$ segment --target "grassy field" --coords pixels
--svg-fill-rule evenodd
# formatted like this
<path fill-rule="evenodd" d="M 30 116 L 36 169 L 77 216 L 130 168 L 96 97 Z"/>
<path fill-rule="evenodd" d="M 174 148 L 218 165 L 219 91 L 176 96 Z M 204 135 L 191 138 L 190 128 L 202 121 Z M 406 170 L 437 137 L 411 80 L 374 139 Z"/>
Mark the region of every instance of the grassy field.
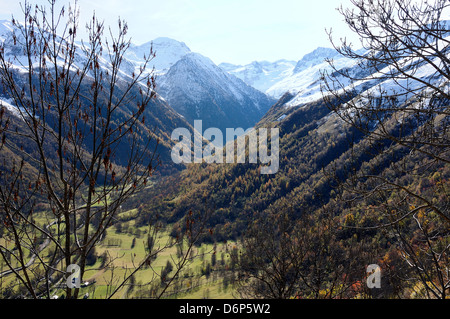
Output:
<path fill-rule="evenodd" d="M 193 248 L 192 258 L 180 272 L 176 290 L 168 288 L 166 298 L 233 298 L 233 291 L 232 287 L 223 288 L 223 274 L 230 257 L 229 252 L 235 245 L 234 243 L 220 244 L 204 244 Z M 97 256 L 107 255 L 112 262 L 110 270 L 97 271 L 102 261 L 98 260 L 94 265 L 88 267 L 84 280 L 91 282 L 95 281 L 94 289 L 90 288 L 90 295 L 94 298 L 104 298 L 107 293 L 115 289 L 116 285 L 111 279 L 112 273 L 117 278 L 123 278 L 134 270 L 146 256 L 145 242 L 148 231 L 143 227 L 138 229 L 141 235 L 138 239 L 135 235 L 128 233 L 118 233 L 109 231 L 107 236 L 96 249 Z M 174 269 L 167 274 L 167 280 L 174 276 L 177 269 L 177 247 L 170 244 L 171 240 L 168 228 L 159 234 L 155 246 L 156 250 L 166 246 L 149 265 L 134 274 L 134 287 L 124 286 L 113 298 L 148 298 L 153 297 L 152 292 L 158 294 L 162 288 L 160 274 L 170 261 Z M 216 263 L 207 276 L 205 272 L 206 265 L 211 263 L 212 255 L 216 255 Z M 217 256 L 223 256 L 223 263 L 221 258 Z M 134 240 L 134 248 L 131 248 Z M 133 219 L 130 224 L 132 228 Z"/>
<path fill-rule="evenodd" d="M 117 287 L 147 256 L 146 244 L 149 231 L 148 227 L 136 227 L 133 217 L 137 214 L 137 210 L 131 210 L 122 213 L 117 216 L 121 221 L 119 229 L 115 226 L 108 228 L 105 237 L 95 248 L 96 259 L 94 264 L 87 266 L 83 279 L 83 283 L 90 283 L 81 289 L 81 295 L 90 298 L 101 299 L 109 296 Z M 205 244 L 193 247 L 188 263 L 178 272 L 177 280 L 173 280 L 165 292 L 162 298 L 214 298 L 229 299 L 234 298 L 233 278 L 234 274 L 230 269 L 230 253 L 236 249 L 236 243 L 230 242 L 229 243 Z M 153 249 L 159 251 L 150 264 L 146 265 L 136 272 L 133 276 L 112 298 L 120 299 L 129 298 L 153 298 L 162 292 L 166 284 L 175 276 L 179 259 L 177 253 L 177 245 L 173 245 L 174 240 L 169 234 L 172 226 L 168 225 L 158 233 Z M 61 298 L 64 293 L 64 277 L 51 293 Z M 1 278 L 0 286 L 6 287 L 17 279 L 11 274 Z M 50 222 L 42 215 L 36 217 L 36 221 L 43 227 Z M 55 248 L 51 243 L 42 251 L 41 255 L 46 256 Z M 161 279 L 161 273 L 170 264 L 172 269 L 167 272 L 164 283 Z M 1 238 L 0 243 L 12 249 L 13 243 Z M 0 265 L 6 270 L 4 262 L 0 257 Z M 61 269 L 65 266 L 61 264 Z"/>

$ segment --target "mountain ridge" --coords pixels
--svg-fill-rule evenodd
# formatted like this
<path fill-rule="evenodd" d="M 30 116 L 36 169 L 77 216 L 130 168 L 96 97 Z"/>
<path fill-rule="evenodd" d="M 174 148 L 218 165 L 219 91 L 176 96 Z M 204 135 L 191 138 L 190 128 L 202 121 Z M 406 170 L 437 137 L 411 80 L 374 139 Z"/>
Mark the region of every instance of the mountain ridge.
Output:
<path fill-rule="evenodd" d="M 226 71 L 235 75 L 245 82 L 272 97 L 278 99 L 288 92 L 295 95 L 302 91 L 308 90 L 308 95 L 311 95 L 310 86 L 320 78 L 320 72 L 326 69 L 330 69 L 326 60 L 331 59 L 336 60 L 340 67 L 348 66 L 345 62 L 352 63 L 348 59 L 341 57 L 334 48 L 319 47 L 306 54 L 300 59 L 296 61 L 281 59 L 274 62 L 260 61 L 255 61 L 246 65 L 235 65 L 228 63 L 223 63 L 219 65 Z M 312 97 L 304 99 L 306 103 L 313 100 Z"/>

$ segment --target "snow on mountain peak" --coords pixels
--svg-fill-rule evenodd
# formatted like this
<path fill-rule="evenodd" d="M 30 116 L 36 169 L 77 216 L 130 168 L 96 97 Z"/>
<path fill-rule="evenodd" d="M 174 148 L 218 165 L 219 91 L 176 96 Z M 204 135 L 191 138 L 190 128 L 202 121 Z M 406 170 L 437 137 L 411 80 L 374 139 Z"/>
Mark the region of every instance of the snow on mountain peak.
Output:
<path fill-rule="evenodd" d="M 296 63 L 295 61 L 279 60 L 275 62 L 259 61 L 255 61 L 249 64 L 243 66 L 239 65 L 234 65 L 226 63 L 223 63 L 219 65 L 223 70 L 239 78 L 249 85 L 262 92 L 266 92 L 270 87 L 287 76 L 289 76 L 294 68 Z"/>
<path fill-rule="evenodd" d="M 192 52 L 186 54 L 178 61 L 164 74 L 157 78 L 158 91 L 175 110 L 184 116 L 189 121 L 202 118 L 205 127 L 216 127 L 223 129 L 230 127 L 251 127 L 260 119 L 275 101 L 219 67 L 210 59 L 198 53 Z"/>
<path fill-rule="evenodd" d="M 11 21 L 5 20 L 0 20 L 0 43 L 3 43 L 14 30 L 14 27 Z"/>
<path fill-rule="evenodd" d="M 182 89 L 189 93 L 189 99 L 198 103 L 208 94 L 216 90 L 221 91 L 225 89 L 228 93 L 233 95 L 236 99 L 241 100 L 242 96 L 236 89 L 236 85 L 230 76 L 217 66 L 208 58 L 198 53 L 191 52 L 186 54 L 170 68 L 167 74 L 161 76 L 159 84 L 163 97 L 167 91 Z M 166 97 L 170 100 L 169 96 Z M 177 103 L 171 100 L 175 104 Z"/>
<path fill-rule="evenodd" d="M 8 20 L 0 20 L 0 34 L 2 34 L 6 32 L 9 32 L 13 31 L 14 28 L 12 22 Z"/>
<path fill-rule="evenodd" d="M 183 42 L 175 40 L 171 38 L 167 37 L 158 37 L 152 41 L 154 46 L 159 47 L 170 47 L 174 48 L 175 47 L 182 48 L 187 51 L 190 51 L 189 47 Z"/>
<path fill-rule="evenodd" d="M 153 52 L 155 52 L 155 58 L 151 61 L 149 66 L 150 68 L 154 66 L 157 74 L 163 74 L 167 72 L 169 68 L 182 58 L 182 57 L 191 52 L 189 48 L 184 42 L 180 42 L 166 37 L 160 37 L 149 42 L 139 45 L 131 45 L 125 56 L 129 60 L 139 66 L 144 62 L 144 56 L 148 56 L 151 47 L 153 47 Z"/>
<path fill-rule="evenodd" d="M 330 48 L 318 47 L 318 48 L 311 52 L 307 54 L 305 54 L 301 60 L 299 60 L 293 71 L 293 73 L 298 73 L 308 68 L 322 63 L 328 58 L 332 58 L 338 55 L 339 53 L 334 49 Z"/>
<path fill-rule="evenodd" d="M 309 90 L 307 87 L 316 82 L 320 75 L 320 70 L 329 67 L 326 59 L 338 60 L 338 63 L 344 62 L 339 54 L 335 49 L 323 47 L 318 47 L 313 51 L 303 56 L 299 61 L 279 60 L 275 62 L 259 61 L 255 61 L 249 64 L 243 66 L 239 66 L 226 63 L 222 63 L 220 67 L 227 72 L 236 76 L 249 85 L 275 98 L 279 98 L 287 92 L 290 92 L 295 95 L 299 92 Z"/>

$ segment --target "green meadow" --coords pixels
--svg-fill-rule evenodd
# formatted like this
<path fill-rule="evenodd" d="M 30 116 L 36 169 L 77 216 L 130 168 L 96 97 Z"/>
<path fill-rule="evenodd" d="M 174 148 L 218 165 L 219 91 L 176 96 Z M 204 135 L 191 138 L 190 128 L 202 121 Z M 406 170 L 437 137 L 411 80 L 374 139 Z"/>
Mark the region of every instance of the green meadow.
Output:
<path fill-rule="evenodd" d="M 158 251 L 155 255 L 129 278 L 123 286 L 114 293 L 111 299 L 148 298 L 213 298 L 230 299 L 235 297 L 234 279 L 235 275 L 230 257 L 233 251 L 236 255 L 237 248 L 235 242 L 193 245 L 184 266 L 178 271 L 180 259 L 180 246 L 185 251 L 188 247 L 186 243 L 180 244 L 175 243 L 175 239 L 170 236 L 171 225 L 167 225 L 159 230 L 154 240 L 153 251 Z M 135 216 L 138 210 L 134 209 L 117 214 L 117 223 L 107 229 L 106 235 L 96 246 L 82 280 L 82 286 L 80 296 L 92 299 L 100 299 L 109 298 L 123 280 L 136 270 L 146 258 L 149 253 L 147 246 L 149 227 L 135 227 Z M 50 293 L 57 298 L 64 298 L 66 285 L 66 277 L 60 276 Z M 17 280 L 13 274 L 9 274 L 0 278 L 0 289 L 6 289 L 16 286 Z M 44 258 L 48 258 L 54 250 L 54 246 L 51 242 L 39 254 Z M 36 215 L 35 220 L 41 226 L 49 225 L 50 221 L 42 214 Z M 0 244 L 12 249 L 13 242 L 1 237 Z M 0 262 L 1 271 L 8 270 L 2 258 Z M 29 266 L 39 273 L 37 263 Z M 65 266 L 61 261 L 59 267 L 62 273 Z M 31 256 L 30 251 L 24 251 L 25 256 Z"/>

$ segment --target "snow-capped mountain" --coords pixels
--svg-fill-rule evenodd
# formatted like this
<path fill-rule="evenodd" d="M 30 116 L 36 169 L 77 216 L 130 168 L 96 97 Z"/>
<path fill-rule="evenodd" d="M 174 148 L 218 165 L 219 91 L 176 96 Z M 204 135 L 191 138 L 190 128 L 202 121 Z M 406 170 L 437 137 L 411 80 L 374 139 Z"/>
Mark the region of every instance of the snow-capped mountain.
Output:
<path fill-rule="evenodd" d="M 385 52 L 373 52 L 362 49 L 358 50 L 358 54 L 370 56 L 368 61 L 360 61 L 343 57 L 330 49 L 320 48 L 306 55 L 299 61 L 291 74 L 271 87 L 266 92 L 273 96 L 281 96 L 279 100 L 268 112 L 262 121 L 282 121 L 301 107 L 313 102 L 317 102 L 323 98 L 324 94 L 330 94 L 324 89 L 323 74 L 337 93 L 351 92 L 353 96 L 352 105 L 363 105 L 375 98 L 379 104 L 386 100 L 388 105 L 394 101 L 398 106 L 407 103 L 415 103 L 411 99 L 419 95 L 431 97 L 429 85 L 437 88 L 446 95 L 449 91 L 449 81 L 443 70 L 449 69 L 446 62 L 450 53 L 450 30 L 444 39 L 435 42 L 436 47 L 441 49 L 438 56 L 432 53 L 425 53 L 425 57 L 420 57 L 410 52 L 409 48 L 398 47 L 398 55 L 395 59 L 395 65 L 379 63 L 375 68 L 370 61 L 377 59 L 386 60 L 379 56 Z M 330 66 L 326 59 L 332 60 L 334 68 Z M 352 116 L 353 112 L 350 106 L 348 115 Z M 450 21 L 444 21 L 446 26 L 450 25 Z M 342 74 L 350 75 L 351 80 Z M 330 74 L 332 79 L 334 83 L 330 82 Z M 446 58 L 442 58 L 445 54 Z"/>
<path fill-rule="evenodd" d="M 150 63 L 150 67 L 154 66 L 157 74 L 157 91 L 171 106 L 191 123 L 196 119 L 202 119 L 204 128 L 213 127 L 221 128 L 225 133 L 225 127 L 234 128 L 241 127 L 245 129 L 253 126 L 265 113 L 276 100 L 255 89 L 233 75 L 228 73 L 213 63 L 210 59 L 192 51 L 182 42 L 167 38 L 159 38 L 140 46 L 131 46 L 126 57 L 138 68 L 143 62 L 142 57 L 149 52 L 152 44 L 156 56 Z"/>
<path fill-rule="evenodd" d="M 25 73 L 29 71 L 30 67 L 28 59 L 23 50 L 26 41 L 21 31 L 16 28 L 11 21 L 5 20 L 0 20 L 0 42 L 3 46 L 5 59 L 10 63 L 13 68 L 19 72 Z M 75 43 L 76 51 L 75 49 L 74 63 L 70 65 L 70 71 L 76 72 L 87 67 L 89 58 L 88 56 L 89 48 L 79 41 Z M 119 78 L 126 81 L 130 79 L 133 71 L 135 71 L 135 64 L 131 61 L 123 58 L 120 68 Z M 53 69 L 54 61 L 48 56 L 37 53 L 30 56 L 31 64 L 31 68 L 39 68 L 43 58 L 45 59 L 46 65 L 49 69 Z M 103 54 L 99 56 L 99 67 L 106 71 L 112 68 L 110 56 L 104 52 L 109 50 L 104 50 Z M 60 67 L 66 63 L 63 49 L 58 51 L 60 52 L 56 62 Z M 60 37 L 56 37 L 56 45 L 59 46 L 63 41 Z M 36 37 L 37 43 L 42 35 L 36 33 Z M 87 74 L 92 76 L 92 72 L 88 70 Z"/>
<path fill-rule="evenodd" d="M 327 59 L 331 59 L 337 57 L 339 57 L 339 53 L 335 49 L 322 47 L 318 47 L 313 51 L 309 53 L 304 55 L 301 60 L 298 61 L 293 71 L 294 74 L 299 73 L 309 68 L 316 67 L 314 66 L 321 65 Z"/>
<path fill-rule="evenodd" d="M 320 47 L 305 55 L 297 62 L 285 60 L 277 61 L 273 63 L 267 62 L 256 62 L 243 66 L 236 66 L 231 64 L 223 63 L 219 66 L 230 73 L 235 75 L 250 85 L 264 92 L 268 95 L 277 99 L 281 98 L 286 93 L 290 93 L 293 97 L 290 105 L 296 105 L 314 100 L 321 97 L 319 81 L 322 71 L 331 70 L 330 64 L 325 59 L 332 59 L 338 68 L 347 67 L 353 65 L 354 61 L 341 57 L 334 49 Z"/>
<path fill-rule="evenodd" d="M 139 45 L 131 44 L 125 55 L 126 59 L 134 63 L 136 67 L 142 65 L 144 56 L 148 56 L 151 49 L 155 52 L 155 57 L 149 64 L 150 70 L 153 66 L 157 75 L 165 74 L 171 67 L 185 55 L 191 52 L 185 43 L 181 42 L 165 37 L 161 37 L 152 41 Z"/>
<path fill-rule="evenodd" d="M 272 63 L 265 61 L 260 61 L 262 62 L 255 61 L 247 65 L 237 65 L 226 63 L 221 63 L 219 67 L 231 74 L 232 74 L 239 78 L 249 85 L 265 93 L 274 84 L 292 74 L 296 64 L 296 61 L 280 60 Z"/>
<path fill-rule="evenodd" d="M 196 119 L 202 119 L 204 128 L 213 127 L 220 128 L 224 133 L 226 128 L 234 128 L 241 127 L 245 129 L 253 126 L 265 113 L 275 101 L 261 92 L 251 87 L 236 77 L 224 71 L 207 58 L 197 53 L 192 52 L 185 55 L 157 80 L 158 91 L 174 109 L 184 116 L 191 122 Z"/>
<path fill-rule="evenodd" d="M 327 59 L 333 60 L 333 64 L 337 69 L 346 68 L 354 66 L 355 61 L 341 56 L 333 49 L 320 47 L 310 53 L 305 55 L 296 65 L 291 74 L 270 87 L 266 92 L 270 95 L 276 97 L 280 97 L 288 92 L 294 96 L 287 104 L 287 106 L 293 106 L 310 102 L 321 98 L 322 94 L 320 87 L 320 78 L 324 72 L 332 72 L 332 68 Z"/>
<path fill-rule="evenodd" d="M 235 65 L 227 63 L 223 63 L 218 65 L 223 69 L 229 73 L 234 75 L 241 79 L 246 83 L 263 92 L 275 98 L 280 98 L 283 94 L 292 89 L 299 89 L 298 81 L 293 80 L 293 76 L 304 71 L 309 71 L 309 73 L 304 73 L 298 76 L 300 78 L 311 73 L 312 69 L 317 70 L 324 66 L 323 62 L 325 58 L 332 58 L 338 55 L 334 49 L 320 47 L 312 52 L 307 54 L 300 61 L 279 60 L 275 62 L 259 61 L 255 61 L 246 65 Z M 311 80 L 311 75 L 304 79 L 307 82 Z"/>
<path fill-rule="evenodd" d="M 0 20 L 0 42 L 4 42 L 5 40 L 8 36 L 14 29 L 13 25 L 10 21 L 6 20 Z"/>

